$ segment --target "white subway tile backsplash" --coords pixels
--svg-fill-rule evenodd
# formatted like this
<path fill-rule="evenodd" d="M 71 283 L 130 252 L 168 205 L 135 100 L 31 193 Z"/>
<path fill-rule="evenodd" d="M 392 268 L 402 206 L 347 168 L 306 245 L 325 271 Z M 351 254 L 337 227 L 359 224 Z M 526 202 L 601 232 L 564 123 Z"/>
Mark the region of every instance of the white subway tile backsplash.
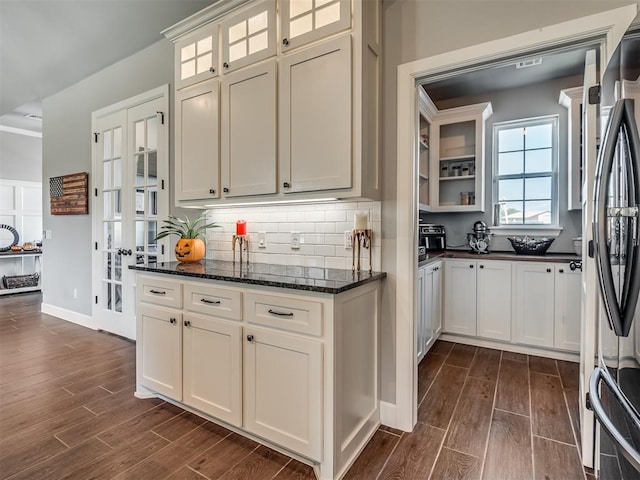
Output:
<path fill-rule="evenodd" d="M 350 231 L 353 227 L 353 219 L 356 211 L 368 213 L 369 225 L 373 232 L 373 248 L 372 252 L 374 269 L 380 269 L 381 221 L 381 202 L 363 201 L 349 201 L 303 205 L 259 206 L 226 208 L 209 210 L 208 215 L 209 220 L 217 223 L 222 227 L 208 230 L 206 235 L 207 243 L 207 258 L 231 261 L 233 257 L 231 246 L 237 220 L 243 219 L 247 221 L 247 230 L 250 241 L 250 261 L 256 263 L 267 263 L 285 265 L 310 266 L 324 268 L 351 269 L 353 251 L 344 247 L 344 231 Z M 291 231 L 301 232 L 301 249 L 291 249 Z M 361 267 L 368 269 L 369 250 L 361 249 Z M 258 248 L 258 232 L 266 232 L 266 248 Z M 237 252 L 236 261 L 240 259 Z"/>

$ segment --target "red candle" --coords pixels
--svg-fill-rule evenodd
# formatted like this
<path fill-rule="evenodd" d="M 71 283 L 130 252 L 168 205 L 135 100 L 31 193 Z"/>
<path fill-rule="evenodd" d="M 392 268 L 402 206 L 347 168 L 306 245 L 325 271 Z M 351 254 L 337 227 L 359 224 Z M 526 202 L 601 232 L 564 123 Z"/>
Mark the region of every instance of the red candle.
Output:
<path fill-rule="evenodd" d="M 236 235 L 246 235 L 246 221 L 244 220 L 238 220 L 236 223 Z"/>

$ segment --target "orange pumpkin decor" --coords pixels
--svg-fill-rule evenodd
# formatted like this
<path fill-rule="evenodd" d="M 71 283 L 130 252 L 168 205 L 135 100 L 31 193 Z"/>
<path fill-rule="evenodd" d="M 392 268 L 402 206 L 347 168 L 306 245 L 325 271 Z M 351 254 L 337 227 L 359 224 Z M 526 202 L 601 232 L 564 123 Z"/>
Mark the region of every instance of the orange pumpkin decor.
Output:
<path fill-rule="evenodd" d="M 198 262 L 204 258 L 205 254 L 205 245 L 202 239 L 198 238 L 181 238 L 176 242 L 175 253 L 176 259 L 181 262 Z"/>

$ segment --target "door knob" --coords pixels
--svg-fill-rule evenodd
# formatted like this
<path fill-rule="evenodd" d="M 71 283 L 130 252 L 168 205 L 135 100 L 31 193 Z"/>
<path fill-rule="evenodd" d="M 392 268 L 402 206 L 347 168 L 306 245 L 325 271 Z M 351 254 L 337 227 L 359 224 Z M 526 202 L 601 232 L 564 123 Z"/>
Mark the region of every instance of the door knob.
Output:
<path fill-rule="evenodd" d="M 247 335 L 247 337 L 246 337 L 248 342 L 253 343 L 254 341 L 254 336 L 252 335 Z"/>
<path fill-rule="evenodd" d="M 186 320 L 183 323 L 185 327 L 190 327 L 191 325 L 190 321 Z"/>

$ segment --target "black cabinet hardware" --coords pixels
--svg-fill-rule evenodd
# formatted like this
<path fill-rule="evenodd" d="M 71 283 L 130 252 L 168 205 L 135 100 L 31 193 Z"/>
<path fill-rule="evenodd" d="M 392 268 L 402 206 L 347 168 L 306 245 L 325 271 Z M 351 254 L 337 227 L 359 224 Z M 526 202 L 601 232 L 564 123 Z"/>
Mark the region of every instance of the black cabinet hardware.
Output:
<path fill-rule="evenodd" d="M 223 189 L 224 194 L 225 193 L 229 193 L 229 188 L 225 187 Z"/>
<path fill-rule="evenodd" d="M 289 44 L 289 40 L 286 38 L 285 37 L 282 41 L 282 42 L 284 46 L 288 46 Z"/>
<path fill-rule="evenodd" d="M 215 195 L 216 191 L 215 193 L 215 189 L 210 189 L 209 192 L 211 195 Z"/>
<path fill-rule="evenodd" d="M 480 265 L 479 267 L 480 269 L 484 269 L 484 265 Z"/>
<path fill-rule="evenodd" d="M 294 315 L 295 314 L 290 312 L 288 313 L 278 312 L 271 309 L 269 309 L 268 312 L 269 313 L 273 315 L 280 316 L 293 317 Z"/>
<path fill-rule="evenodd" d="M 288 182 L 284 182 L 283 184 L 283 188 L 290 188 L 290 183 Z"/>
<path fill-rule="evenodd" d="M 190 321 L 186 320 L 183 323 L 185 327 L 190 327 L 191 325 Z"/>
<path fill-rule="evenodd" d="M 176 318 L 173 318 L 173 317 L 169 319 L 170 323 L 172 324 L 176 324 L 177 320 L 176 322 Z"/>
<path fill-rule="evenodd" d="M 164 291 L 155 290 L 151 289 L 150 292 L 151 293 L 157 295 L 164 295 L 167 293 Z"/>
<path fill-rule="evenodd" d="M 254 336 L 252 335 L 247 335 L 247 341 L 252 343 L 253 341 L 254 343 Z"/>
<path fill-rule="evenodd" d="M 549 268 L 547 268 L 546 271 L 547 273 L 551 273 L 552 270 Z"/>
<path fill-rule="evenodd" d="M 207 298 L 202 298 L 200 301 L 203 303 L 211 305 L 219 305 L 222 303 L 219 301 L 214 301 L 206 299 Z"/>
<path fill-rule="evenodd" d="M 229 64 L 226 62 L 224 62 L 223 65 L 224 68 L 227 69 L 229 68 Z"/>

